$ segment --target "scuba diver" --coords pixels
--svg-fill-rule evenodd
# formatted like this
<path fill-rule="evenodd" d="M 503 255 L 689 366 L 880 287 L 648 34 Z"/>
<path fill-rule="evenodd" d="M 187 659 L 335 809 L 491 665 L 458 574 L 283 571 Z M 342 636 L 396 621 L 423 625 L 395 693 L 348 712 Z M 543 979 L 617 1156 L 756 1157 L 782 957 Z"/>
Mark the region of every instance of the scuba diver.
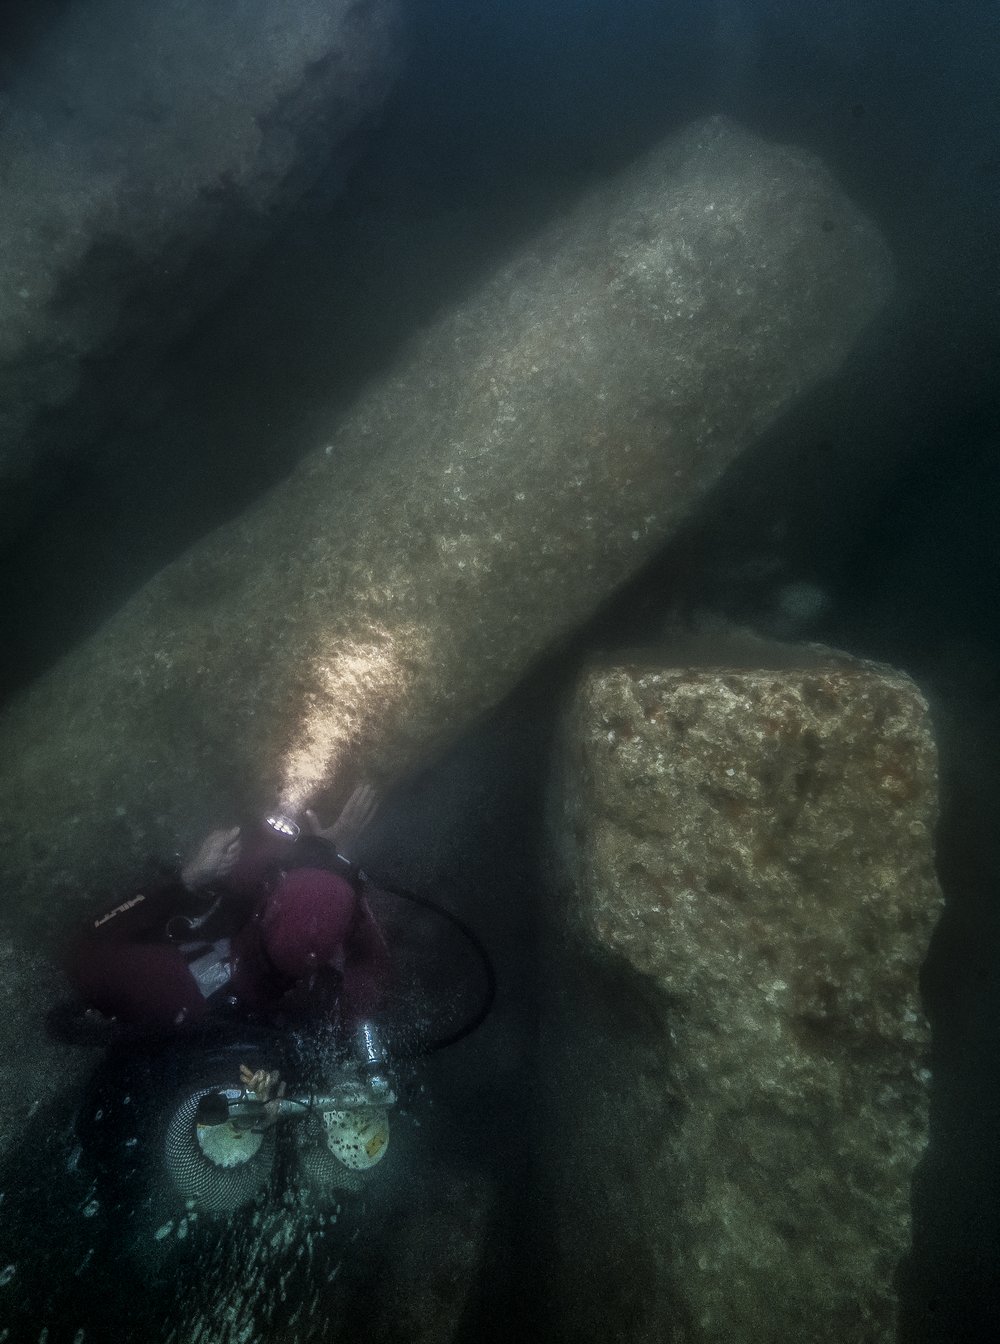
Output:
<path fill-rule="evenodd" d="M 238 828 L 211 832 L 177 874 L 146 886 L 93 918 L 72 946 L 67 967 L 70 981 L 88 1008 L 126 1024 L 156 1028 L 180 1027 L 220 1013 L 279 1018 L 336 1011 L 343 1023 L 359 1021 L 377 1009 L 390 965 L 387 946 L 362 892 L 359 869 L 342 852 L 352 849 L 378 809 L 373 788 L 363 784 L 352 794 L 336 823 L 324 830 L 312 811 L 306 811 L 304 830 L 286 816 L 271 816 L 246 845 Z"/>
<path fill-rule="evenodd" d="M 361 870 L 343 852 L 352 850 L 378 808 L 373 788 L 363 784 L 352 794 L 336 822 L 325 829 L 311 810 L 302 828 L 285 815 L 271 816 L 246 843 L 238 829 L 213 831 L 177 873 L 143 887 L 91 919 L 72 946 L 66 969 L 91 1025 L 112 1027 L 134 1043 L 206 1039 L 214 1027 L 238 1026 L 250 1052 L 263 1035 L 276 1051 L 280 1036 L 324 1041 L 323 1059 L 336 1076 L 289 1097 L 279 1069 L 244 1062 L 229 1058 L 222 1086 L 201 1087 L 184 1096 L 171 1117 L 163 1140 L 166 1165 L 178 1193 L 209 1211 L 229 1211 L 252 1198 L 268 1179 L 274 1158 L 274 1136 L 268 1133 L 280 1119 L 295 1117 L 314 1120 L 304 1166 L 331 1187 L 352 1188 L 351 1176 L 380 1162 L 388 1145 L 388 1109 L 395 1101 L 394 1085 L 376 1016 L 384 998 L 390 963 L 388 946 L 366 898 Z"/>
<path fill-rule="evenodd" d="M 122 1177 L 124 1159 L 158 1151 L 177 1196 L 206 1212 L 233 1212 L 293 1168 L 312 1192 L 359 1190 L 388 1150 L 390 1108 L 397 1102 L 394 1066 L 403 1058 L 437 1051 L 471 1034 L 491 1011 L 496 979 L 486 950 L 464 921 L 432 899 L 369 877 L 349 856 L 378 809 L 375 791 L 364 784 L 354 791 L 337 820 L 327 828 L 308 810 L 301 826 L 285 815 L 273 815 L 246 837 L 237 828 L 211 832 L 188 861 L 91 918 L 70 949 L 66 969 L 81 1003 L 61 1007 L 49 1017 L 54 1030 L 73 1041 L 111 1046 L 76 1129 L 85 1151 L 104 1151 L 114 1179 Z M 143 1107 L 162 1117 L 152 1126 L 137 1121 Z M 385 1024 L 391 1021 L 392 1059 Z"/>

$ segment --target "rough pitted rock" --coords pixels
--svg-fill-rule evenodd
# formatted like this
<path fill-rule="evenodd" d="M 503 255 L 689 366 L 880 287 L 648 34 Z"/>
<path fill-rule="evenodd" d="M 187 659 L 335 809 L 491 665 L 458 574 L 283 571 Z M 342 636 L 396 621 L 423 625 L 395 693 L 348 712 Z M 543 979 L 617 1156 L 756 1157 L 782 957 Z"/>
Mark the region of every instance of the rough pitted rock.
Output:
<path fill-rule="evenodd" d="M 568 717 L 554 815 L 558 863 L 555 976 L 543 1048 L 551 1088 L 542 1119 L 543 1168 L 554 1172 L 542 1205 L 551 1211 L 557 1338 L 604 1339 L 608 1312 L 619 1300 L 629 1325 L 614 1339 L 716 1342 L 891 1340 L 896 1332 L 894 1276 L 911 1242 L 911 1181 L 927 1140 L 929 1042 L 917 978 L 941 904 L 930 842 L 936 809 L 936 757 L 926 705 L 909 679 L 888 669 L 838 658 L 799 670 L 654 669 L 640 666 L 594 669 L 585 677 Z"/>
<path fill-rule="evenodd" d="M 41 1014 L 23 1012 L 25 1004 L 34 1004 L 40 997 L 54 1000 L 62 992 L 61 973 L 43 949 L 28 951 L 4 939 L 0 944 L 0 1015 L 3 1021 L 17 1024 L 17 1048 L 5 1050 L 0 1060 L 0 1085 L 7 1100 L 0 1116 L 0 1190 L 7 1191 L 9 1182 L 17 1182 L 17 1175 L 10 1176 L 9 1166 L 17 1173 L 19 1163 L 18 1144 L 22 1141 L 27 1121 L 41 1110 L 45 1112 L 58 1095 L 63 1075 L 91 1059 L 91 1055 L 50 1037 Z"/>
<path fill-rule="evenodd" d="M 422 333 L 286 483 L 160 573 L 99 632 L 46 676 L 0 722 L 0 777 L 6 802 L 0 832 L 4 888 L 60 917 L 57 896 L 125 871 L 147 850 L 166 851 L 242 808 L 297 807 L 311 797 L 328 808 L 361 776 L 387 785 L 428 758 L 513 687 L 535 658 L 578 625 L 668 539 L 729 464 L 799 392 L 834 370 L 888 292 L 888 264 L 884 244 L 812 157 L 763 142 L 723 120 L 712 118 L 660 147 L 523 248 L 490 282 Z"/>
<path fill-rule="evenodd" d="M 351 138 L 384 101 L 397 62 L 396 0 L 216 0 L 210 6 L 183 0 L 92 0 L 63 6 L 7 72 L 0 115 L 0 237 L 0 477 L 6 506 L 0 514 L 0 536 L 8 537 L 30 519 L 30 496 L 46 489 L 45 461 L 81 449 L 114 411 L 114 403 L 141 394 L 142 373 L 168 340 L 188 327 L 274 227 L 275 219 L 321 173 L 349 163 L 358 148 Z M 55 414 L 72 402 L 72 421 Z"/>

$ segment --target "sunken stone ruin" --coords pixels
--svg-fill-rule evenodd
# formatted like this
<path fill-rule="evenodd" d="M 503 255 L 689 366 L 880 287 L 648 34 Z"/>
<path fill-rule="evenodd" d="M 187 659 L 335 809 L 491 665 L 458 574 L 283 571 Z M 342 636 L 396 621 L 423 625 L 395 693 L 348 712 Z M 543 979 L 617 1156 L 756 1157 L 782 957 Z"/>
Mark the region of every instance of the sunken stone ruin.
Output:
<path fill-rule="evenodd" d="M 593 669 L 584 677 L 568 715 L 552 815 L 555 854 L 551 948 L 553 978 L 542 1047 L 548 1098 L 540 1123 L 556 1338 L 701 1344 L 757 1344 L 761 1341 L 892 1341 L 897 1311 L 894 1277 L 911 1244 L 911 1181 L 927 1141 L 929 1040 L 917 980 L 941 902 L 930 842 L 936 809 L 936 758 L 926 705 L 909 679 L 887 668 L 806 652 L 800 666 L 739 669 L 632 665 Z"/>
<path fill-rule="evenodd" d="M 64 927 L 67 900 L 134 873 L 143 856 L 186 848 L 209 826 L 274 806 L 333 808 L 361 776 L 386 787 L 429 758 L 514 687 L 536 658 L 573 630 L 666 542 L 725 470 L 796 396 L 835 370 L 888 296 L 891 269 L 882 240 L 812 156 L 765 143 L 721 118 L 695 124 L 601 187 L 518 252 L 492 279 L 420 334 L 286 482 L 160 573 L 96 634 L 41 680 L 0 719 L 0 878 L 27 908 Z"/>

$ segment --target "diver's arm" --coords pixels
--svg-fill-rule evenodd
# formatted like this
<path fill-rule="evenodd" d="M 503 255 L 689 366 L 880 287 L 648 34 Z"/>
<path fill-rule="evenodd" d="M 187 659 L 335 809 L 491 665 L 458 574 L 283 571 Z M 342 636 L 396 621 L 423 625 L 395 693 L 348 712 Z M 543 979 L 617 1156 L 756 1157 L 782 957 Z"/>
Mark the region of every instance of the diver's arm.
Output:
<path fill-rule="evenodd" d="M 305 814 L 307 830 L 310 834 L 331 844 L 341 853 L 350 856 L 360 836 L 372 822 L 378 810 L 379 801 L 374 787 L 368 782 L 357 787 L 351 794 L 337 819 L 331 826 L 323 828 L 315 812 L 308 808 Z"/>
<path fill-rule="evenodd" d="M 203 909 L 207 888 L 230 870 L 239 854 L 239 830 L 211 832 L 186 864 L 127 893 L 89 918 L 80 935 L 83 941 L 131 943 L 158 939 L 164 935 L 171 919 L 177 915 L 196 914 Z"/>
<path fill-rule="evenodd" d="M 180 878 L 183 885 L 189 891 L 200 890 L 229 875 L 239 859 L 241 850 L 240 830 L 238 826 L 227 830 L 219 830 L 209 833 L 195 852 L 180 869 Z"/>
<path fill-rule="evenodd" d="M 193 897 L 177 879 L 161 879 L 123 895 L 112 905 L 104 908 L 88 919 L 78 936 L 78 942 L 81 946 L 91 943 L 139 943 L 162 936 L 170 918 L 186 905 L 190 907 Z"/>

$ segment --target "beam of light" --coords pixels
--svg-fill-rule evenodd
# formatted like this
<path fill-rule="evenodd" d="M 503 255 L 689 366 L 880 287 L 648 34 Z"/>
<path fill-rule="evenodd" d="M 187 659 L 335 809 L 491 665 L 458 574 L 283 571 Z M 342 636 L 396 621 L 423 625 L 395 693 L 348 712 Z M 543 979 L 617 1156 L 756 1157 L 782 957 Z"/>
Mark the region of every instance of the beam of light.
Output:
<path fill-rule="evenodd" d="M 281 770 L 280 810 L 295 816 L 319 792 L 328 786 L 355 745 L 371 737 L 371 729 L 396 713 L 405 701 L 413 680 L 425 663 L 429 641 L 427 631 L 411 626 L 391 631 L 384 627 L 369 630 L 370 639 L 364 641 L 340 640 L 334 653 L 316 658 L 311 669 L 312 689 L 307 692 L 299 729 L 285 756 Z"/>

